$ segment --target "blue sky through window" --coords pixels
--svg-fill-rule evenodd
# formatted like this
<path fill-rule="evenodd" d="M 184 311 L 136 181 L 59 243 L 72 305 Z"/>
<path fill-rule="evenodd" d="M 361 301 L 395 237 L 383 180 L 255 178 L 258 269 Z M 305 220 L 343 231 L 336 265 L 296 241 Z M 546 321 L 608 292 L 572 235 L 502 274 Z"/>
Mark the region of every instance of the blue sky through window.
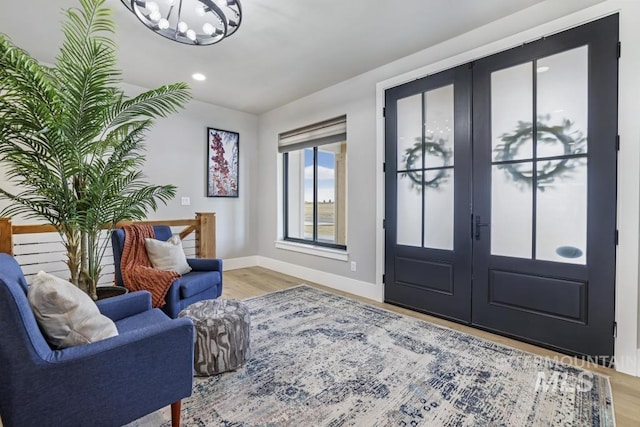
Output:
<path fill-rule="evenodd" d="M 335 154 L 331 152 L 325 152 L 318 149 L 318 200 L 320 203 L 324 202 L 335 201 L 335 191 L 334 187 L 335 177 Z M 304 153 L 305 179 L 305 202 L 313 202 L 313 148 L 307 148 Z"/>

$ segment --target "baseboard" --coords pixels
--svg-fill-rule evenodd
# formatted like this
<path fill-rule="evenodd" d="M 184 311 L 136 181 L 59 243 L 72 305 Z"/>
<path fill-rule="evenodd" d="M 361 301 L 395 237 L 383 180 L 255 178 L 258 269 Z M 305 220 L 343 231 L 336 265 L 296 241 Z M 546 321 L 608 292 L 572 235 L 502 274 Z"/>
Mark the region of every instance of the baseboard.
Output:
<path fill-rule="evenodd" d="M 617 347 L 614 356 L 615 370 L 622 373 L 637 377 L 640 377 L 640 349 L 636 349 L 636 351 L 625 349 L 628 351 L 625 354 L 623 350 Z"/>
<path fill-rule="evenodd" d="M 227 259 L 223 259 L 223 271 L 234 270 L 244 268 L 253 267 L 258 265 L 258 256 L 248 256 L 247 257 L 231 258 Z"/>
<path fill-rule="evenodd" d="M 383 301 L 383 289 L 375 284 L 362 281 L 334 274 L 297 265 L 266 257 L 257 256 L 257 265 L 266 268 L 322 285 L 338 290 L 381 302 Z"/>

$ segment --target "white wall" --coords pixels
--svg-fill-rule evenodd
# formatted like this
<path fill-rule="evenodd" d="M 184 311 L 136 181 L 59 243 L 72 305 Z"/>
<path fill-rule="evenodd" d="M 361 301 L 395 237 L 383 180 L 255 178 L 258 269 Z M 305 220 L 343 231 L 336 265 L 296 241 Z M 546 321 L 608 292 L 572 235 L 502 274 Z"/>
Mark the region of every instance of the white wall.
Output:
<path fill-rule="evenodd" d="M 634 1 L 608 1 L 576 13 L 568 14 L 564 2 L 549 0 L 528 9 L 438 45 L 353 78 L 261 115 L 259 119 L 260 161 L 258 174 L 259 186 L 259 202 L 258 256 L 275 261 L 274 265 L 297 265 L 304 271 L 314 270 L 320 273 L 334 273 L 348 282 L 354 279 L 364 283 L 368 294 L 381 296 L 384 255 L 382 220 L 384 212 L 383 160 L 383 120 L 381 115 L 384 98 L 384 89 L 555 33 L 587 22 L 617 11 L 621 12 L 621 39 L 623 43 L 623 54 L 620 64 L 620 131 L 622 147 L 619 165 L 619 187 L 618 226 L 621 235 L 618 253 L 616 288 L 618 332 L 616 354 L 619 370 L 639 375 L 636 371 L 640 321 L 638 316 L 639 296 L 638 289 L 639 203 L 638 184 L 640 180 L 640 121 L 632 116 L 637 113 L 637 101 L 640 97 L 640 84 L 635 77 L 640 66 L 640 49 L 636 49 L 640 34 L 636 21 L 640 13 L 640 5 Z M 281 237 L 282 225 L 278 214 L 281 204 L 282 166 L 276 148 L 278 133 L 340 115 L 347 114 L 348 156 L 348 258 L 358 261 L 358 272 L 349 272 L 348 263 L 275 248 L 274 241 Z"/>
<path fill-rule="evenodd" d="M 375 180 L 375 92 L 371 91 L 363 98 L 358 93 L 355 97 L 351 91 L 346 90 L 336 96 L 331 92 L 324 98 L 321 93 L 311 97 L 310 102 L 301 100 L 260 117 L 260 151 L 259 186 L 259 255 L 345 276 L 371 283 L 375 281 L 375 188 L 372 184 Z M 282 202 L 282 161 L 277 152 L 278 133 L 338 116 L 347 114 L 347 172 L 348 178 L 347 225 L 348 229 L 347 242 L 349 257 L 359 265 L 356 272 L 350 271 L 348 262 L 322 258 L 275 248 L 274 241 L 282 234 L 282 219 L 277 215 Z"/>
<path fill-rule="evenodd" d="M 258 119 L 255 115 L 192 100 L 185 109 L 164 119 L 158 119 L 146 137 L 146 162 L 143 169 L 149 183 L 156 184 L 172 184 L 178 187 L 176 197 L 166 205 L 160 204 L 158 211 L 149 215 L 149 219 L 174 219 L 193 218 L 196 212 L 215 212 L 217 220 L 217 256 L 223 258 L 245 257 L 257 254 L 256 227 L 256 202 L 258 147 L 257 129 Z M 207 136 L 207 126 L 238 132 L 240 136 L 239 150 L 240 158 L 239 198 L 206 198 Z M 130 96 L 136 95 L 145 89 L 123 83 L 124 91 Z M 190 197 L 190 206 L 181 206 L 182 196 Z M 15 218 L 14 223 L 34 223 L 34 221 Z M 0 169 L 0 183 L 5 187 L 4 178 Z M 0 202 L 0 209 L 6 206 L 7 202 Z M 197 83 L 192 85 L 192 90 L 197 91 Z"/>
<path fill-rule="evenodd" d="M 191 218 L 198 212 L 215 212 L 217 227 L 217 256 L 223 258 L 234 258 L 255 255 L 257 251 L 257 242 L 255 238 L 256 224 L 256 191 L 258 179 L 257 170 L 258 154 L 257 116 L 197 101 L 192 99 L 185 110 L 164 119 L 159 119 L 146 138 L 146 162 L 143 170 L 149 181 L 155 184 L 172 184 L 178 187 L 176 197 L 165 206 L 161 205 L 157 212 L 149 215 L 149 219 L 168 219 Z M 239 198 L 206 198 L 207 138 L 207 127 L 213 127 L 240 133 L 239 152 Z M 142 90 L 133 86 L 125 85 L 126 92 L 133 94 Z M 181 206 L 181 197 L 189 197 L 191 205 Z M 192 83 L 192 90 L 197 91 L 197 83 Z"/>

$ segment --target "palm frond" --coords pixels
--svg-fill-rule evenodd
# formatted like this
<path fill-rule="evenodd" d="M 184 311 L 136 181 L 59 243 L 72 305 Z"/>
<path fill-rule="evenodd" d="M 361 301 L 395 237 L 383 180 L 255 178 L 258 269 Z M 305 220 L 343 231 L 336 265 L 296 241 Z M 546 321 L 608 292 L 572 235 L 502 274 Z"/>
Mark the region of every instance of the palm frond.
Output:
<path fill-rule="evenodd" d="M 65 38 L 56 62 L 60 85 L 59 90 L 63 119 L 60 124 L 67 138 L 80 148 L 81 153 L 91 151 L 93 142 L 102 132 L 103 118 L 106 106 L 110 105 L 113 92 L 112 86 L 119 83 L 120 72 L 116 67 L 115 45 L 108 35 L 113 34 L 114 30 L 110 9 L 104 7 L 104 0 L 81 0 L 82 9 L 69 9 L 66 14 L 68 18 L 63 28 Z"/>
<path fill-rule="evenodd" d="M 144 219 L 148 213 L 175 196 L 175 186 L 150 184 L 140 170 L 145 161 L 144 142 L 146 134 L 157 118 L 165 117 L 184 107 L 191 97 L 186 83 L 178 83 L 151 90 L 129 99 L 119 87 L 121 72 L 116 66 L 116 47 L 111 37 L 115 30 L 111 10 L 105 6 L 105 0 L 79 0 L 81 7 L 67 10 L 63 28 L 64 40 L 53 67 L 44 66 L 13 44 L 6 36 L 0 35 L 0 160 L 6 179 L 0 190 L 0 199 L 8 200 L 9 204 L 0 214 L 47 221 L 57 227 L 67 250 L 67 262 L 73 282 L 80 286 L 82 280 L 96 283 L 105 246 L 98 238 L 104 226 L 124 220 Z"/>
<path fill-rule="evenodd" d="M 149 118 L 165 117 L 181 108 L 183 108 L 191 98 L 189 86 L 185 83 L 175 83 L 170 85 L 166 85 L 159 88 L 147 91 L 131 99 L 127 100 L 121 98 L 116 101 L 105 119 L 109 130 L 131 121 L 138 120 L 142 117 Z"/>

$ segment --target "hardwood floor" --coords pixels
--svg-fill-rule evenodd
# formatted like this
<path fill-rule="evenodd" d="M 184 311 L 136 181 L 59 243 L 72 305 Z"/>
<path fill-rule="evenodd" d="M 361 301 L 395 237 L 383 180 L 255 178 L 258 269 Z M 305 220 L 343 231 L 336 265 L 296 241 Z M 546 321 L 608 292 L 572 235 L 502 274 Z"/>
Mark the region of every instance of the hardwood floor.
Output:
<path fill-rule="evenodd" d="M 571 363 L 571 358 L 562 354 L 518 341 L 427 315 L 415 312 L 388 304 L 380 303 L 353 295 L 260 267 L 253 267 L 229 271 L 224 272 L 224 281 L 223 298 L 243 299 L 296 286 L 302 283 L 390 310 L 414 317 L 489 340 L 543 356 L 555 358 L 567 363 Z M 583 366 L 580 361 L 578 365 L 610 377 L 613 394 L 616 423 L 618 427 L 640 427 L 640 378 L 629 376 L 601 366 Z"/>

